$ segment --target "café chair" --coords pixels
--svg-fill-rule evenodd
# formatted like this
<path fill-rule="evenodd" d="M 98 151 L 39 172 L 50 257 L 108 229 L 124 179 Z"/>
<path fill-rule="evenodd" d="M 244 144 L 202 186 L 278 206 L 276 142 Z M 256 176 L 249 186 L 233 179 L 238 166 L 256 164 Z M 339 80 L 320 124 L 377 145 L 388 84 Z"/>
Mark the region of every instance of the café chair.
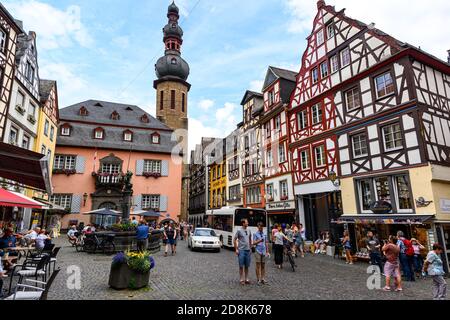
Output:
<path fill-rule="evenodd" d="M 42 277 L 45 283 L 47 276 L 47 267 L 50 262 L 50 255 L 45 255 L 38 261 L 33 261 L 29 262 L 25 261 L 23 265 L 15 265 L 10 275 L 10 281 L 8 293 L 9 295 L 11 292 L 12 284 L 14 276 L 19 276 L 18 284 L 22 284 L 23 278 L 35 278 L 37 282 L 39 277 Z M 16 272 L 16 269 L 18 269 L 21 268 L 21 269 Z"/>
<path fill-rule="evenodd" d="M 40 287 L 22 284 L 19 284 L 16 286 L 14 294 L 3 300 L 47 300 L 48 293 L 56 277 L 61 270 L 62 269 L 56 269 L 52 274 L 48 281 L 49 282 L 43 282 L 31 279 L 26 279 L 27 282 L 32 283 L 39 284 L 45 286 L 44 288 L 40 288 Z"/>

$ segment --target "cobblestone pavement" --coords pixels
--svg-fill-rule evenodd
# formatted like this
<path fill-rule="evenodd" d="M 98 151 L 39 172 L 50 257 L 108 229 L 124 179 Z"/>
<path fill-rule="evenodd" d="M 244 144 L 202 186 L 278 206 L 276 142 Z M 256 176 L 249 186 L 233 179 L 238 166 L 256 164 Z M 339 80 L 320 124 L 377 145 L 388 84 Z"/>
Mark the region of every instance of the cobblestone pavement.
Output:
<path fill-rule="evenodd" d="M 164 257 L 163 252 L 155 253 L 156 267 L 151 273 L 150 288 L 137 291 L 114 291 L 108 287 L 109 272 L 112 257 L 82 253 L 77 253 L 74 248 L 68 246 L 64 237 L 56 241 L 63 246 L 57 263 L 62 269 L 49 295 L 49 300 L 218 300 L 254 300 L 258 299 L 319 300 L 331 299 L 344 300 L 359 300 L 430 299 L 431 291 L 431 280 L 421 280 L 414 283 L 404 283 L 404 293 L 386 292 L 379 290 L 368 290 L 366 284 L 368 278 L 367 271 L 368 264 L 358 263 L 351 266 L 340 260 L 331 257 L 307 255 L 304 259 L 298 257 L 297 262 L 299 267 L 296 273 L 286 267 L 282 270 L 275 270 L 272 257 L 267 266 L 270 285 L 261 287 L 254 284 L 244 287 L 240 286 L 237 271 L 237 260 L 233 252 L 223 249 L 221 253 L 211 253 L 191 252 L 187 249 L 186 242 L 179 241 L 177 257 Z M 81 267 L 81 290 L 70 290 L 67 286 L 67 268 L 74 265 Z M 251 276 L 255 281 L 255 271 L 252 265 Z"/>

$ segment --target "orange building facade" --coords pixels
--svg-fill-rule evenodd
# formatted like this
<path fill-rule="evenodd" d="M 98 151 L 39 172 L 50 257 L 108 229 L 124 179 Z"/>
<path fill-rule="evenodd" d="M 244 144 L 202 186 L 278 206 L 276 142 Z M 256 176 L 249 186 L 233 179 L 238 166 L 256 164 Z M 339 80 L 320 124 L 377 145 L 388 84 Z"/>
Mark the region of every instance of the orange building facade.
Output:
<path fill-rule="evenodd" d="M 118 104 L 91 100 L 60 110 L 61 119 L 53 168 L 52 184 L 54 189 L 51 201 L 65 208 L 67 213 L 61 219 L 62 230 L 74 224 L 105 223 L 109 225 L 117 222 L 116 218 L 107 218 L 102 221 L 100 217 L 92 217 L 83 213 L 103 208 L 107 208 L 124 212 L 124 176 L 128 171 L 132 172 L 133 195 L 130 201 L 131 212 L 150 209 L 160 213 L 159 221 L 170 219 L 177 221 L 181 206 L 182 157 L 171 154 L 176 142 L 172 140 L 172 130 L 136 106 Z"/>

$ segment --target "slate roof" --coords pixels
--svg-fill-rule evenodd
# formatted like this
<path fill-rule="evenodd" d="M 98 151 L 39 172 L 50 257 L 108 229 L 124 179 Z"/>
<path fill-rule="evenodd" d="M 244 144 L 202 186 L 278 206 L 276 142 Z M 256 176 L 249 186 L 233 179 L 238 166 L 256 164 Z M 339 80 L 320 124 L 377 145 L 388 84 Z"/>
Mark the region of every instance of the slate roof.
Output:
<path fill-rule="evenodd" d="M 280 78 L 285 79 L 289 81 L 296 82 L 297 80 L 296 78 L 298 73 L 290 70 L 278 68 L 276 67 L 270 66 L 269 68 Z"/>
<path fill-rule="evenodd" d="M 155 129 L 170 130 L 170 128 L 146 112 L 138 106 L 125 104 L 94 100 L 89 100 L 61 109 L 60 112 L 60 117 L 61 121 L 80 121 L 100 123 L 104 125 L 118 125 L 139 127 L 148 129 L 149 128 Z M 81 107 L 85 107 L 89 111 L 89 116 L 82 116 L 78 114 Z M 116 110 L 120 116 L 120 120 L 112 120 L 111 115 Z M 149 123 L 143 123 L 140 119 L 145 113 L 150 120 Z"/>
<path fill-rule="evenodd" d="M 72 128 L 70 137 L 58 135 L 57 146 L 68 146 L 85 147 L 105 149 L 128 150 L 161 153 L 171 153 L 177 142 L 172 140 L 172 130 L 164 124 L 137 106 L 94 100 L 89 100 L 84 102 L 67 107 L 60 110 L 60 126 L 69 123 Z M 100 140 L 93 139 L 93 131 L 99 127 L 105 129 L 105 140 Z M 133 133 L 133 142 L 123 142 L 123 135 L 124 131 L 130 129 Z M 160 144 L 151 144 L 151 135 L 156 132 L 160 135 Z M 89 116 L 83 116 L 79 115 L 79 111 L 84 106 L 89 112 Z M 112 120 L 111 115 L 116 110 L 120 116 L 120 120 Z M 139 119 L 145 114 L 149 119 L 149 123 L 144 123 Z"/>
<path fill-rule="evenodd" d="M 39 84 L 39 92 L 41 100 L 41 101 L 45 101 L 49 99 L 50 93 L 53 87 L 55 86 L 56 82 L 57 81 L 51 80 L 46 80 L 40 79 Z"/>

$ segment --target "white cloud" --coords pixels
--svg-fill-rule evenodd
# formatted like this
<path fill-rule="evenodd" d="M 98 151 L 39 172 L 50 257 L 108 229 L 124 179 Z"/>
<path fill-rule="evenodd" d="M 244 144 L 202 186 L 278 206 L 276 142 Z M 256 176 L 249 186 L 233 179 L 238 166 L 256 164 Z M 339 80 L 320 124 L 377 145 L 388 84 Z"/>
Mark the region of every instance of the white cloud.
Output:
<path fill-rule="evenodd" d="M 46 79 L 56 79 L 57 81 L 58 88 L 60 99 L 60 107 L 64 106 L 61 97 L 62 97 L 61 92 L 65 93 L 64 94 L 64 102 L 71 97 L 76 97 L 79 93 L 88 88 L 88 82 L 80 76 L 75 72 L 76 66 L 66 64 L 62 63 L 46 63 L 45 61 L 41 63 L 40 74 L 41 78 Z"/>
<path fill-rule="evenodd" d="M 202 111 L 207 111 L 213 107 L 215 103 L 213 100 L 208 99 L 204 99 L 200 101 L 198 105 L 200 109 L 204 110 Z"/>
<path fill-rule="evenodd" d="M 262 89 L 264 85 L 264 81 L 262 80 L 255 80 L 250 82 L 249 90 L 257 92 L 261 92 Z"/>
<path fill-rule="evenodd" d="M 374 22 L 377 28 L 387 33 L 401 41 L 407 42 L 416 46 L 421 46 L 422 49 L 445 60 L 449 44 L 448 40 L 448 29 L 442 26 L 448 25 L 448 21 L 450 9 L 450 1 L 446 0 L 434 0 L 430 2 L 425 2 L 421 0 L 379 0 L 375 2 L 367 1 L 363 3 L 359 0 L 328 0 L 327 4 L 336 6 L 337 12 L 343 8 L 347 8 L 346 15 L 369 24 Z M 310 32 L 313 22 L 314 17 L 317 11 L 316 1 L 296 0 L 287 0 L 286 4 L 294 18 L 289 24 L 289 30 L 292 32 Z"/>
<path fill-rule="evenodd" d="M 81 10 L 79 6 L 72 5 L 63 11 L 48 4 L 34 0 L 6 0 L 5 4 L 7 8 L 16 19 L 24 21 L 24 29 L 35 31 L 37 34 L 40 48 L 45 49 L 54 49 L 71 46 L 75 42 L 84 47 L 90 47 L 93 43 L 93 39 L 88 31 L 81 21 Z"/>
<path fill-rule="evenodd" d="M 235 104 L 226 102 L 223 107 L 217 110 L 214 117 L 210 118 L 211 121 L 204 121 L 204 119 L 190 118 L 189 121 L 189 150 L 194 150 L 196 145 L 200 143 L 202 137 L 224 138 L 230 134 L 234 131 L 238 122 L 235 115 L 238 110 L 238 106 Z M 205 123 L 212 124 L 210 125 L 205 125 Z"/>

